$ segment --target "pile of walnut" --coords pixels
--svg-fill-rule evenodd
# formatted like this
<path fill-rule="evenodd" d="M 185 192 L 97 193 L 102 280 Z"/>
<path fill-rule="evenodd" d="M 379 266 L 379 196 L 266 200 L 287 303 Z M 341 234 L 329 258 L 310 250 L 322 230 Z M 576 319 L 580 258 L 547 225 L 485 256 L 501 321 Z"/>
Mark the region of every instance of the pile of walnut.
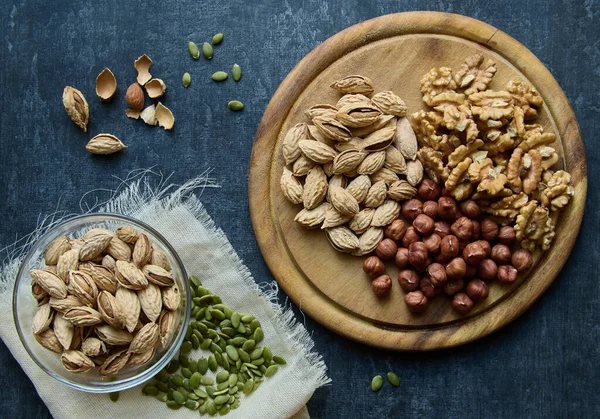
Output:
<path fill-rule="evenodd" d="M 447 67 L 433 68 L 421 80 L 422 99 L 432 110 L 415 112 L 410 119 L 421 147 L 418 156 L 428 176 L 445 187 L 447 194 L 459 201 L 474 199 L 484 212 L 503 225 L 515 224 L 516 236 L 522 247 L 532 251 L 538 249 L 547 250 L 554 236 L 555 213 L 566 205 L 574 193 L 569 172 L 552 170 L 560 159 L 553 145 L 556 139 L 553 133 L 545 132 L 543 127 L 534 121 L 543 102 L 537 91 L 524 81 L 508 81 L 506 90 L 495 91 L 488 88 L 496 71 L 496 64 L 490 59 L 485 61 L 480 54 L 469 57 L 456 73 Z"/>
<path fill-rule="evenodd" d="M 288 131 L 283 140 L 281 149 L 285 163 L 281 180 L 281 188 L 285 197 L 294 204 L 303 204 L 304 208 L 295 216 L 295 221 L 307 228 L 321 228 L 326 230 L 330 243 L 337 250 L 359 256 L 372 252 L 383 238 L 383 229 L 399 216 L 401 202 L 414 196 L 423 176 L 423 166 L 417 158 L 418 146 L 416 137 L 406 116 L 407 107 L 400 97 L 390 91 L 373 94 L 372 81 L 365 77 L 356 75 L 346 77 L 333 83 L 331 87 L 344 94 L 335 105 L 319 104 L 308 109 L 305 114 L 311 123 L 298 123 Z"/>
<path fill-rule="evenodd" d="M 46 348 L 61 355 L 62 364 L 69 372 L 86 372 L 98 367 L 101 375 L 114 375 L 127 366 L 139 366 L 153 360 L 158 346 L 167 346 L 179 321 L 177 311 L 181 299 L 167 256 L 162 250 L 153 247 L 147 236 L 128 226 L 121 226 L 115 232 L 99 228 L 90 229 L 81 239 L 70 239 L 65 236 L 60 236 L 50 244 L 45 253 L 46 268 L 29 271 L 32 278 L 32 293 L 39 307 L 33 319 L 32 330 L 37 341 Z"/>
<path fill-rule="evenodd" d="M 488 297 L 488 282 L 496 280 L 504 284 L 513 284 L 517 279 L 517 273 L 525 271 L 531 267 L 533 259 L 528 249 L 519 249 L 513 253 L 510 247 L 516 240 L 516 230 L 510 226 L 501 227 L 490 218 L 479 219 L 481 211 L 479 206 L 474 200 L 466 200 L 458 204 L 453 197 L 443 196 L 440 186 L 427 178 L 418 189 L 418 197 L 403 203 L 401 212 L 404 219 L 413 223 L 410 227 L 401 219 L 396 220 L 384 230 L 387 238 L 383 239 L 376 249 L 377 256 L 371 256 L 364 261 L 363 269 L 372 279 L 373 292 L 378 296 L 389 295 L 393 282 L 385 272 L 384 260 L 394 260 L 399 269 L 398 282 L 405 293 L 405 303 L 412 313 L 424 312 L 433 298 L 442 293 L 452 298 L 452 308 L 461 315 L 467 314 L 476 303 Z"/>

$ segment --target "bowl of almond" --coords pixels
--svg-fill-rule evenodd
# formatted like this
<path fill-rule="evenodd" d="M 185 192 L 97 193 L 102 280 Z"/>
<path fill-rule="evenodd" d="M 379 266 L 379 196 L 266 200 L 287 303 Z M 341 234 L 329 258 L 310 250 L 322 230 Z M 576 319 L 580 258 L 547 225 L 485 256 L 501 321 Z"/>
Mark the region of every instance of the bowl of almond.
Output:
<path fill-rule="evenodd" d="M 129 217 L 113 214 L 91 214 L 72 218 L 55 226 L 38 240 L 26 257 L 17 276 L 13 296 L 13 315 L 19 337 L 34 362 L 48 374 L 66 385 L 84 391 L 102 393 L 123 390 L 144 382 L 160 371 L 176 353 L 184 337 L 190 318 L 190 293 L 184 266 L 173 248 L 162 235 L 148 225 Z"/>

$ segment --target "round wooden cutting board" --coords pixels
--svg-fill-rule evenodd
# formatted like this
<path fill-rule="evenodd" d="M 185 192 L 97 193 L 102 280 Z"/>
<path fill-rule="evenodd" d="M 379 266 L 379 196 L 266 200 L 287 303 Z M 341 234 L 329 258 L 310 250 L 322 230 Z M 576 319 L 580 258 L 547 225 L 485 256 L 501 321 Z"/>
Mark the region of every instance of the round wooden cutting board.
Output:
<path fill-rule="evenodd" d="M 457 15 L 432 12 L 412 12 L 385 16 L 358 24 L 337 34 L 312 51 L 290 73 L 279 87 L 266 110 L 257 132 L 251 158 L 249 181 L 250 211 L 255 234 L 266 262 L 280 285 L 301 310 L 323 325 L 349 338 L 374 346 L 397 350 L 427 350 L 456 346 L 486 335 L 512 321 L 531 305 L 549 286 L 567 259 L 575 241 L 583 214 L 587 185 L 585 153 L 577 122 L 566 97 L 551 74 L 535 56 L 517 41 L 495 28 L 477 20 Z M 551 249 L 541 256 L 529 273 L 512 286 L 491 283 L 489 297 L 465 317 L 458 316 L 444 297 L 436 298 L 424 314 L 414 315 L 408 312 L 403 301 L 404 294 L 396 281 L 397 269 L 388 263 L 387 272 L 394 280 L 391 296 L 382 300 L 374 296 L 368 279 L 362 270 L 363 259 L 337 252 L 329 244 L 325 233 L 320 230 L 306 230 L 293 221 L 300 207 L 287 202 L 280 190 L 279 181 L 284 165 L 280 150 L 282 138 L 290 127 L 299 122 L 307 122 L 303 112 L 315 103 L 335 103 L 340 95 L 329 86 L 332 82 L 347 75 L 358 74 L 370 77 L 376 91 L 392 90 L 404 99 L 411 113 L 423 108 L 419 79 L 433 67 L 448 66 L 457 70 L 466 57 L 479 52 L 497 63 L 497 71 L 490 88 L 502 91 L 508 80 L 518 78 L 527 81 L 537 88 L 545 102 L 538 121 L 549 131 L 553 129 L 560 140 L 559 149 L 564 167 L 572 174 L 576 195 L 560 217 Z"/>

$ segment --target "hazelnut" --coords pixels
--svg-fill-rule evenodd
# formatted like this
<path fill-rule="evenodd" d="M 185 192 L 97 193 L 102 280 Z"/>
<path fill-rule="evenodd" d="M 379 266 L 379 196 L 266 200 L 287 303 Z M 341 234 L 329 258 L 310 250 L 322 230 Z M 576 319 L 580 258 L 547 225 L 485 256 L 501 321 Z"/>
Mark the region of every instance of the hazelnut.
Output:
<path fill-rule="evenodd" d="M 485 250 L 480 241 L 477 241 L 466 245 L 462 253 L 463 258 L 467 263 L 472 265 L 476 265 L 482 262 L 487 256 Z"/>
<path fill-rule="evenodd" d="M 414 227 L 410 226 L 412 227 L 408 227 L 406 232 L 402 240 L 402 244 L 407 248 L 413 243 L 421 240 L 421 238 L 417 231 L 416 231 Z"/>
<path fill-rule="evenodd" d="M 428 256 L 428 252 L 426 247 L 424 243 L 419 241 L 412 243 L 409 247 L 409 252 L 408 257 L 410 264 L 414 267 L 418 269 L 422 269 L 426 267 L 426 264 Z"/>
<path fill-rule="evenodd" d="M 496 264 L 501 265 L 510 263 L 511 259 L 511 253 L 510 249 L 507 245 L 501 244 L 496 244 L 493 248 L 492 246 L 490 257 Z"/>
<path fill-rule="evenodd" d="M 479 216 L 480 214 L 480 208 L 478 204 L 473 200 L 467 200 L 460 203 L 460 209 L 464 216 L 465 216 L 469 218 L 475 218 Z"/>
<path fill-rule="evenodd" d="M 533 262 L 532 256 L 528 250 L 524 249 L 520 249 L 513 253 L 511 261 L 512 261 L 512 265 L 516 268 L 518 272 L 523 272 L 530 268 Z"/>
<path fill-rule="evenodd" d="M 437 200 L 441 195 L 441 189 L 439 185 L 431 179 L 426 179 L 422 181 L 421 185 L 418 190 L 418 195 L 421 199 L 426 200 Z"/>
<path fill-rule="evenodd" d="M 401 270 L 398 274 L 398 281 L 402 289 L 408 292 L 417 290 L 419 286 L 420 277 L 414 270 L 407 269 Z"/>
<path fill-rule="evenodd" d="M 441 238 L 442 238 L 450 234 L 450 224 L 444 221 L 436 221 L 434 224 L 434 233 L 438 234 Z"/>
<path fill-rule="evenodd" d="M 492 220 L 486 217 L 481 223 L 481 234 L 484 240 L 493 241 L 498 237 L 499 229 L 498 224 Z"/>
<path fill-rule="evenodd" d="M 498 241 L 503 244 L 509 245 L 513 243 L 515 241 L 516 237 L 516 233 L 513 227 L 509 226 L 505 226 L 501 228 L 500 229 L 497 238 Z"/>
<path fill-rule="evenodd" d="M 467 267 L 466 263 L 461 257 L 456 257 L 449 262 L 446 266 L 446 271 L 448 278 L 453 279 L 459 279 L 465 276 Z"/>
<path fill-rule="evenodd" d="M 384 232 L 385 236 L 393 240 L 397 241 L 401 240 L 404 236 L 406 232 L 407 228 L 403 220 L 397 219 L 385 228 Z"/>
<path fill-rule="evenodd" d="M 466 293 L 460 292 L 462 293 L 455 294 L 452 301 L 451 305 L 455 312 L 461 315 L 465 315 L 471 311 L 474 305 L 473 301 Z"/>
<path fill-rule="evenodd" d="M 409 264 L 408 254 L 409 252 L 407 248 L 401 247 L 403 248 L 399 248 L 396 254 L 395 258 L 395 262 L 397 266 L 401 269 L 405 269 L 405 268 L 409 267 L 410 262 Z"/>
<path fill-rule="evenodd" d="M 440 263 L 445 265 L 449 260 L 450 259 L 446 257 L 441 254 L 438 254 L 434 256 L 433 261 L 437 263 Z"/>
<path fill-rule="evenodd" d="M 432 219 L 436 219 L 438 216 L 438 205 L 436 201 L 427 201 L 423 203 L 423 214 L 424 214 L 432 218 Z"/>
<path fill-rule="evenodd" d="M 477 276 L 485 281 L 491 281 L 495 280 L 498 272 L 498 268 L 495 262 L 491 259 L 484 259 L 477 267 Z"/>
<path fill-rule="evenodd" d="M 500 265 L 498 269 L 497 277 L 499 282 L 506 284 L 512 284 L 517 280 L 517 276 L 518 272 L 516 268 L 510 265 Z"/>
<path fill-rule="evenodd" d="M 384 260 L 388 260 L 393 259 L 396 255 L 398 248 L 397 244 L 393 240 L 389 238 L 385 238 L 377 245 L 376 249 L 376 253 L 378 257 Z"/>
<path fill-rule="evenodd" d="M 462 216 L 455 221 L 451 226 L 451 232 L 460 240 L 469 240 L 473 233 L 473 224 L 471 220 L 464 216 Z"/>
<path fill-rule="evenodd" d="M 444 266 L 438 263 L 431 263 L 427 268 L 427 273 L 429 277 L 432 284 L 436 287 L 441 287 L 447 280 L 447 275 Z"/>
<path fill-rule="evenodd" d="M 409 311 L 413 313 L 419 313 L 423 312 L 427 309 L 428 305 L 428 299 L 423 292 L 419 291 L 413 291 L 405 295 L 404 299 L 406 304 Z"/>
<path fill-rule="evenodd" d="M 440 236 L 434 233 L 428 236 L 423 239 L 423 242 L 426 246 L 430 254 L 435 254 L 439 253 L 440 248 L 441 240 Z"/>
<path fill-rule="evenodd" d="M 467 265 L 464 277 L 467 278 L 474 278 L 477 272 L 476 266 L 467 264 Z"/>
<path fill-rule="evenodd" d="M 374 294 L 378 297 L 382 297 L 387 296 L 390 292 L 392 286 L 392 282 L 391 278 L 387 275 L 382 275 L 372 280 L 372 289 Z"/>
<path fill-rule="evenodd" d="M 420 200 L 416 199 L 411 199 L 406 201 L 402 204 L 401 211 L 403 217 L 410 220 L 414 220 L 418 215 L 422 213 L 422 204 Z"/>
<path fill-rule="evenodd" d="M 438 201 L 438 214 L 439 218 L 447 220 L 456 220 L 458 212 L 458 207 L 454 198 L 450 197 L 442 196 Z"/>
<path fill-rule="evenodd" d="M 467 244 L 468 245 L 470 243 L 469 240 L 459 240 L 459 253 L 463 251 Z"/>
<path fill-rule="evenodd" d="M 440 246 L 440 254 L 447 258 L 452 258 L 457 256 L 459 252 L 459 241 L 455 236 L 451 235 L 446 235 L 448 236 L 443 237 Z"/>
<path fill-rule="evenodd" d="M 490 255 L 491 251 L 491 246 L 489 242 L 484 240 L 479 240 L 475 242 L 478 243 L 481 245 L 485 252 L 487 258 Z"/>
<path fill-rule="evenodd" d="M 418 233 L 423 236 L 428 235 L 433 231 L 434 225 L 434 220 L 430 217 L 424 214 L 420 214 L 413 220 L 413 226 Z"/>
<path fill-rule="evenodd" d="M 463 279 L 459 278 L 460 279 L 449 279 L 444 285 L 443 290 L 446 295 L 451 296 L 455 295 L 458 292 L 462 290 L 464 286 L 464 282 Z"/>
<path fill-rule="evenodd" d="M 480 238 L 481 234 L 481 224 L 480 222 L 476 220 L 472 220 L 473 226 L 473 234 L 472 234 L 470 239 L 473 240 L 477 240 Z"/>
<path fill-rule="evenodd" d="M 435 296 L 439 294 L 440 290 L 433 286 L 430 279 L 427 277 L 422 277 L 419 283 L 419 288 L 426 297 L 430 299 L 435 297 Z"/>
<path fill-rule="evenodd" d="M 481 301 L 487 298 L 489 293 L 488 285 L 483 281 L 479 279 L 473 279 L 467 284 L 466 291 L 467 295 L 475 302 Z"/>
<path fill-rule="evenodd" d="M 371 278 L 375 278 L 385 273 L 385 266 L 383 262 L 376 256 L 371 256 L 366 259 L 363 263 L 363 269 L 366 274 Z"/>

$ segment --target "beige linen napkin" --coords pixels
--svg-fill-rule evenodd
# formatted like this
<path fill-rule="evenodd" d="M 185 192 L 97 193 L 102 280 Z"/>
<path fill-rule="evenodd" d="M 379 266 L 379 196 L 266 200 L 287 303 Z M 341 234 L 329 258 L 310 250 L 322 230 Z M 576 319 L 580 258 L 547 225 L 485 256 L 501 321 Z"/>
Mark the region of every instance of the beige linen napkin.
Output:
<path fill-rule="evenodd" d="M 205 286 L 222 297 L 223 302 L 238 311 L 250 313 L 260 320 L 265 334 L 265 341 L 275 353 L 285 357 L 288 363 L 273 377 L 265 381 L 257 391 L 249 396 L 242 396 L 240 407 L 226 415 L 229 419 L 304 418 L 309 418 L 305 405 L 317 388 L 330 382 L 325 365 L 320 355 L 313 351 L 313 342 L 303 325 L 296 321 L 291 310 L 282 308 L 276 301 L 276 289 L 269 287 L 259 288 L 221 230 L 216 227 L 198 199 L 190 192 L 205 186 L 214 186 L 205 176 L 192 180 L 174 191 L 172 185 L 165 188 L 163 182 L 158 192 L 148 184 L 148 173 L 144 172 L 134 182 L 130 181 L 102 207 L 94 206 L 91 210 L 129 215 L 154 227 L 171 243 L 184 263 L 188 274 L 197 276 Z M 36 387 L 38 393 L 55 418 L 118 418 L 123 419 L 165 417 L 182 418 L 198 418 L 198 412 L 185 409 L 171 411 L 162 403 L 151 397 L 142 396 L 140 387 L 121 392 L 119 402 L 112 403 L 106 394 L 91 394 L 74 390 L 56 381 L 41 370 L 28 356 L 17 335 L 12 315 L 12 289 L 23 251 L 29 246 L 23 245 L 3 268 L 0 283 L 0 336 Z M 59 219 L 41 226 L 26 240 L 29 244 Z M 193 355 L 199 357 L 202 351 L 198 350 Z"/>

